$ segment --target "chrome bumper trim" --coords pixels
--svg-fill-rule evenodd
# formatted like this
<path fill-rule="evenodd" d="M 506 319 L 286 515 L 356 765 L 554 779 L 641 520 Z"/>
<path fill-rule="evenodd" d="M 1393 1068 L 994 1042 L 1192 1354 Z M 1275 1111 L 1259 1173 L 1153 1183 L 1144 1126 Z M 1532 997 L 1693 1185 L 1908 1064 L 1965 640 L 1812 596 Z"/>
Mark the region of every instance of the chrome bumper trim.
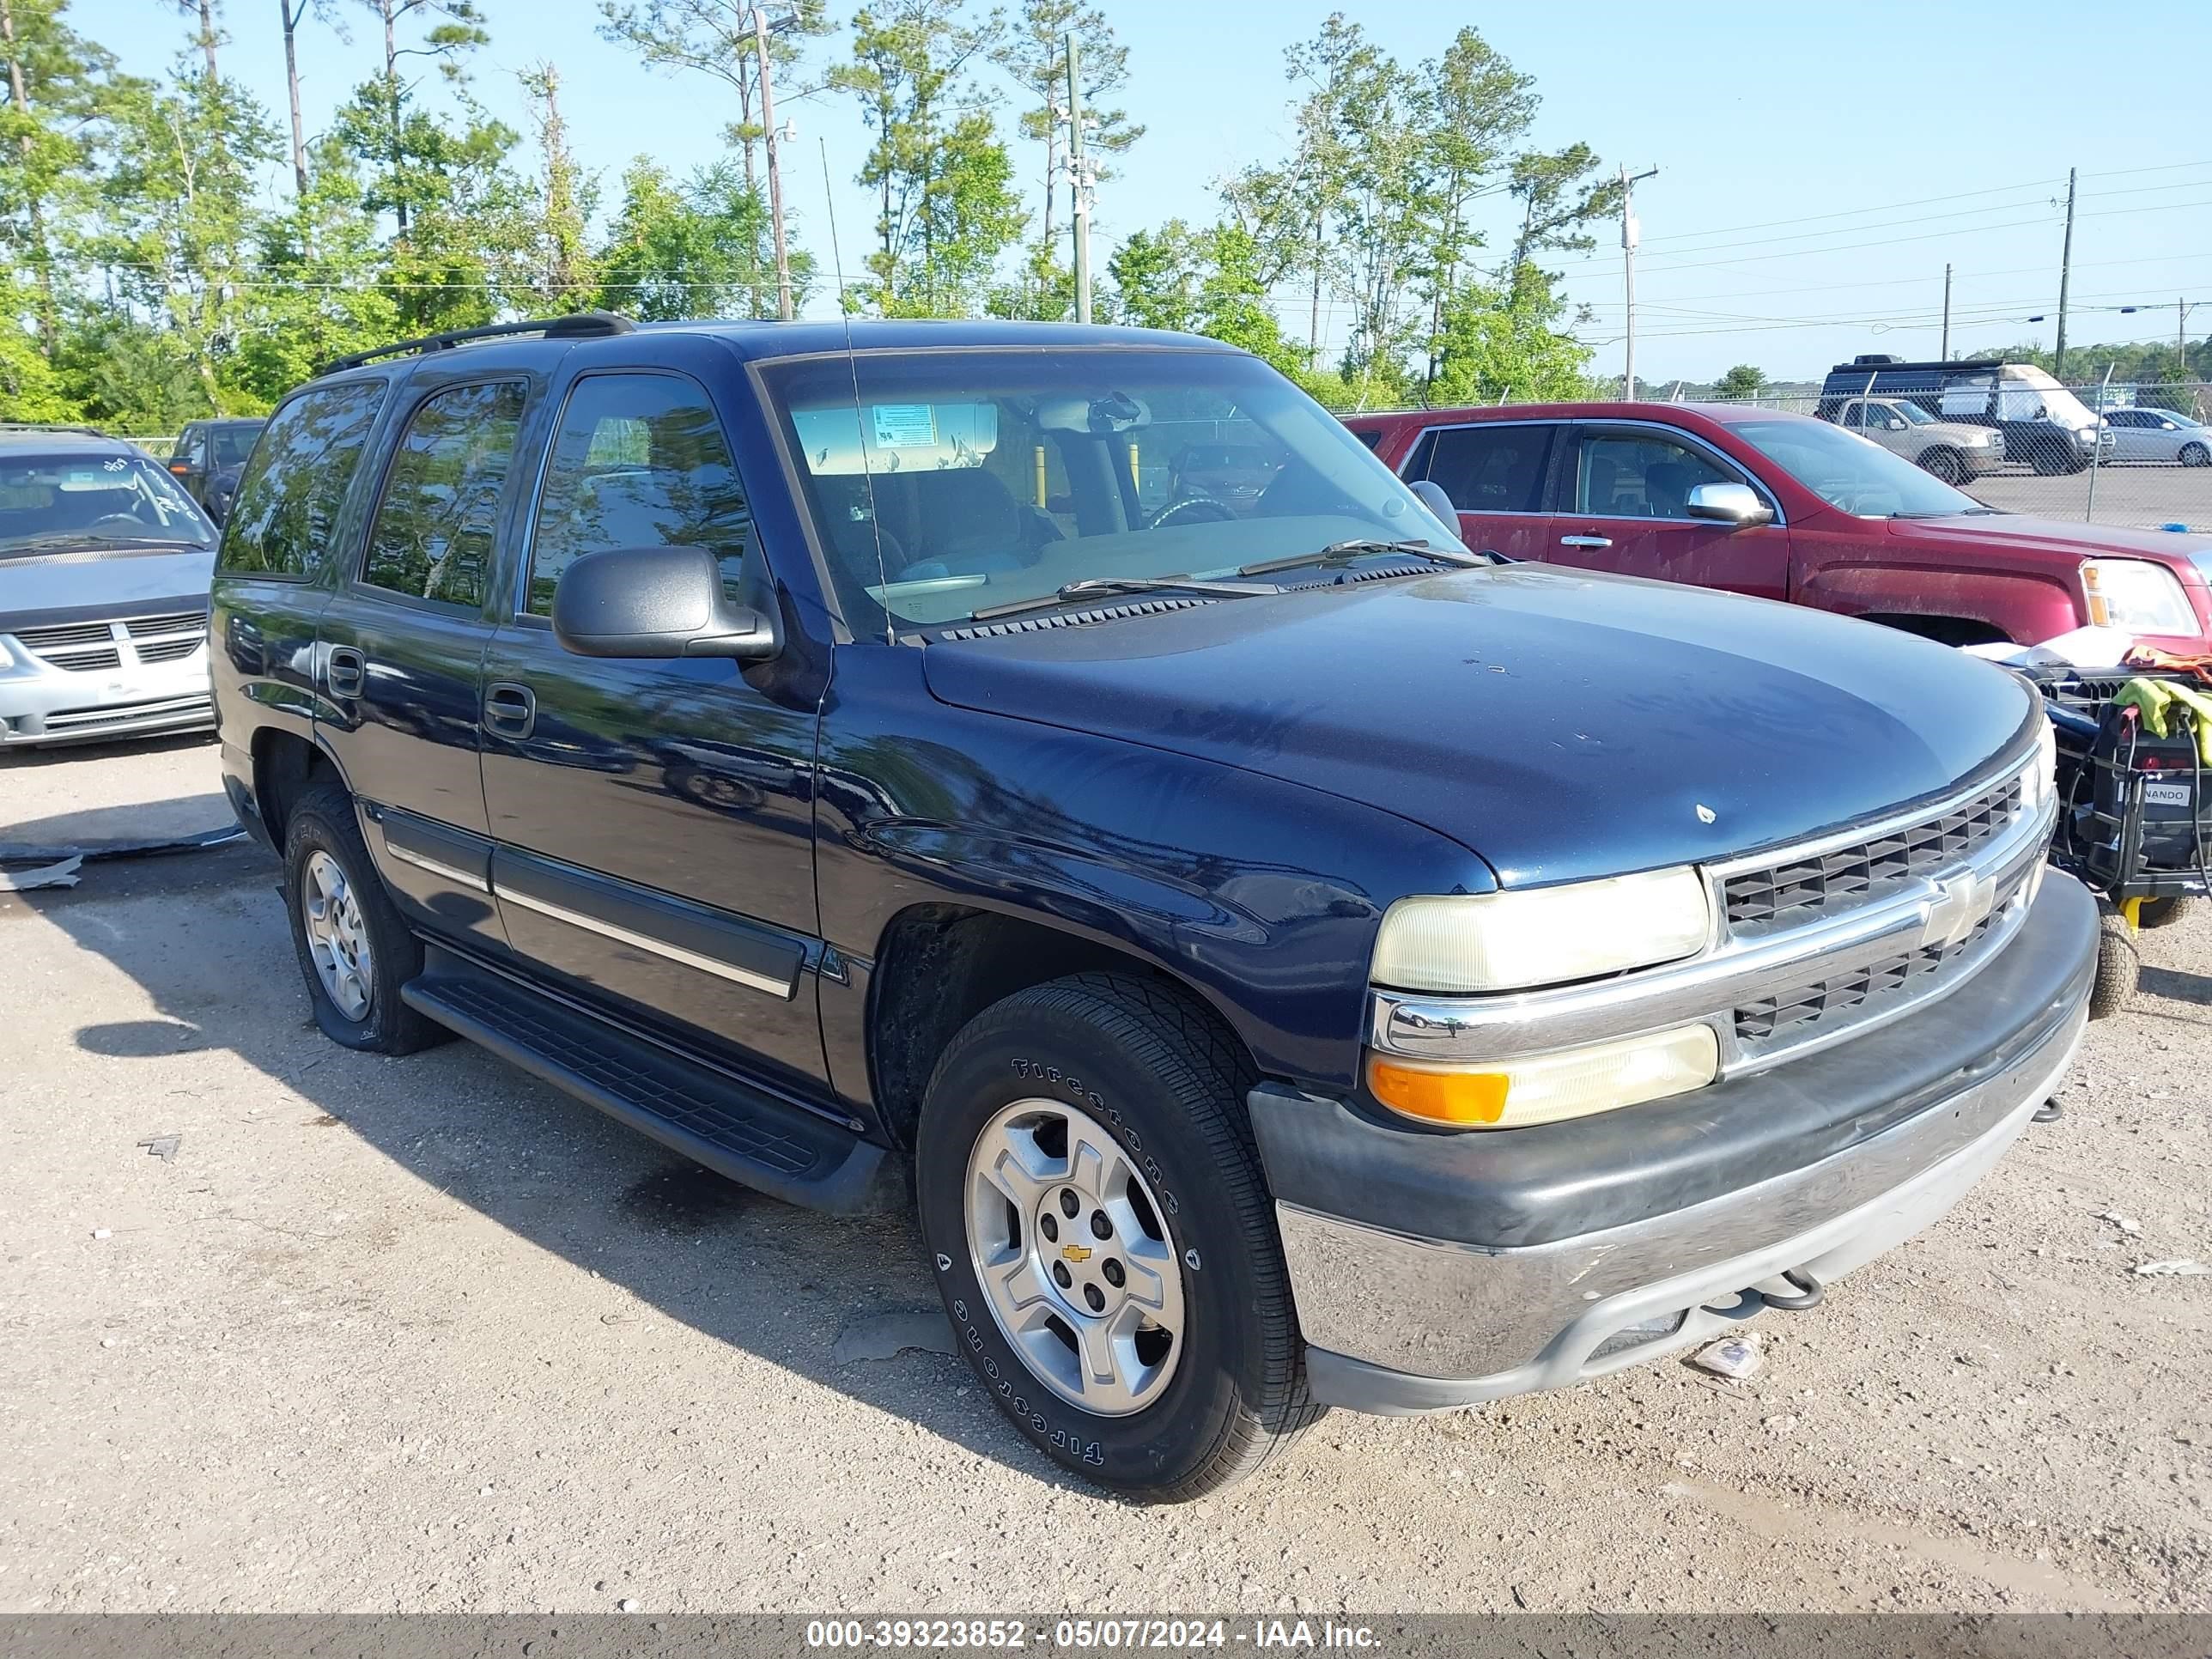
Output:
<path fill-rule="evenodd" d="M 1396 1233 L 1278 1202 L 1278 1218 L 1303 1335 L 1325 1358 L 1400 1379 L 1340 1401 L 1382 1410 L 1431 1409 L 1571 1383 L 1688 1345 L 1757 1309 L 1706 1309 L 1796 1267 L 1830 1282 L 1938 1219 L 1998 1158 L 2069 1066 L 2087 1020 L 2086 1001 L 2014 1064 L 1833 1158 L 1724 1196 L 1639 1222 L 1534 1247 L 1498 1250 Z M 1680 1325 L 1622 1343 L 1624 1334 L 1680 1316 Z"/>

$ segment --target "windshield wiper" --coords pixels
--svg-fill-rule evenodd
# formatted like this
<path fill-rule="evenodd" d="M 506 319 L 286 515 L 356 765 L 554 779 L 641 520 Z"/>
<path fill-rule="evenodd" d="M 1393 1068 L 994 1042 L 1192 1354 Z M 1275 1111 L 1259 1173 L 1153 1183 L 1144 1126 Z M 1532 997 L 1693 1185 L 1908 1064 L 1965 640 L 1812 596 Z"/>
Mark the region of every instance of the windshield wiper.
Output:
<path fill-rule="evenodd" d="M 978 609 L 971 612 L 966 621 L 982 621 L 1099 596 L 1160 592 L 1186 592 L 1230 598 L 1257 597 L 1279 591 L 1272 587 L 1257 587 L 1181 575 L 1146 577 L 1083 579 L 1065 584 L 1053 592 Z"/>
<path fill-rule="evenodd" d="M 1252 577 L 1310 565 L 1343 564 L 1360 556 L 1393 553 L 1413 555 L 1452 567 L 1476 567 L 1490 562 L 1479 556 L 1438 549 L 1419 540 L 1391 541 L 1370 538 L 1357 538 L 1334 543 L 1311 552 L 1264 561 L 1240 567 L 1236 573 L 1239 577 Z"/>
<path fill-rule="evenodd" d="M 212 544 L 179 537 L 162 535 L 94 536 L 81 532 L 61 532 L 21 538 L 7 543 L 3 550 L 15 552 L 72 546 L 135 545 L 172 545 L 205 550 Z"/>

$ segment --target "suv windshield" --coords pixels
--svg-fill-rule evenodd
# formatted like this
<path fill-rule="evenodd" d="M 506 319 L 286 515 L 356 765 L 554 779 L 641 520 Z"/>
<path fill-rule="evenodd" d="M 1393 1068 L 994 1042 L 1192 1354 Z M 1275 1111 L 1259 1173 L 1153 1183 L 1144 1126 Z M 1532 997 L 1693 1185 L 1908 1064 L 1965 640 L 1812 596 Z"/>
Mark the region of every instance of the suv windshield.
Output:
<path fill-rule="evenodd" d="M 1795 419 L 1731 422 L 1729 430 L 1779 465 L 1796 480 L 1843 512 L 1866 518 L 1917 518 L 1990 511 L 1972 497 L 1943 483 L 1890 451 L 1820 420 Z"/>
<path fill-rule="evenodd" d="M 927 625 L 1054 594 L 1072 584 L 1231 577 L 1243 567 L 1357 543 L 1419 544 L 1468 557 L 1458 542 L 1353 434 L 1257 359 L 1224 351 L 1124 347 L 862 352 L 769 362 L 762 369 L 822 550 L 848 618 L 857 630 L 891 618 Z"/>
<path fill-rule="evenodd" d="M 211 549 L 216 535 L 205 517 L 161 467 L 144 456 L 94 453 L 0 456 L 0 558 L 61 549 L 157 541 Z"/>

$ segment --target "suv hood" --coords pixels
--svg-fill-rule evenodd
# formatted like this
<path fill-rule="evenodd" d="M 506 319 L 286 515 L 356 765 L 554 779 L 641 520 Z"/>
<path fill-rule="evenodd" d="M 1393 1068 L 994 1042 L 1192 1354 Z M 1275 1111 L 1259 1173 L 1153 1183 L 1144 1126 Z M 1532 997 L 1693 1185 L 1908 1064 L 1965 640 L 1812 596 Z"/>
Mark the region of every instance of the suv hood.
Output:
<path fill-rule="evenodd" d="M 2081 558 L 2102 555 L 2153 558 L 2169 564 L 2187 580 L 2196 574 L 2191 555 L 2212 551 L 2196 536 L 2169 532 L 2044 520 L 2025 515 L 2001 513 L 1887 520 L 1893 537 L 1908 541 L 1923 541 L 1954 546 L 1960 538 Z"/>
<path fill-rule="evenodd" d="M 2002 751 L 2032 714 L 2029 693 L 2003 670 L 1900 633 L 1807 610 L 1673 585 L 1518 564 L 1211 604 L 1150 617 L 1072 628 L 1009 623 L 1006 635 L 927 645 L 923 670 L 933 696 L 955 705 L 1170 750 L 1368 803 L 1435 829 L 1483 856 L 1508 886 L 1568 880 L 1727 856 L 1834 826 L 1945 789 Z"/>
<path fill-rule="evenodd" d="M 215 551 L 165 545 L 154 548 L 97 548 L 0 556 L 0 633 L 36 626 L 207 609 L 214 566 Z"/>

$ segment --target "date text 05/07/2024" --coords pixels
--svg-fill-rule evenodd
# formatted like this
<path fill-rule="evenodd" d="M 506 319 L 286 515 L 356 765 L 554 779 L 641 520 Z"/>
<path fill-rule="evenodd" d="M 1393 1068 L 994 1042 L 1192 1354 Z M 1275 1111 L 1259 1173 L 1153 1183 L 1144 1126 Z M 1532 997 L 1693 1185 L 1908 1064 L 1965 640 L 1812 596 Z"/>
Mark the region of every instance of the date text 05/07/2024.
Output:
<path fill-rule="evenodd" d="M 1057 1620 L 1050 1623 L 1017 1619 L 820 1620 L 810 1621 L 805 1632 L 807 1648 L 821 1650 L 1016 1650 L 1032 1646 L 1058 1650 L 1194 1650 L 1241 1646 L 1261 1650 L 1370 1650 L 1376 1646 L 1375 1634 L 1367 1625 L 1249 1616 L 1242 1620 L 1154 1618 Z"/>

